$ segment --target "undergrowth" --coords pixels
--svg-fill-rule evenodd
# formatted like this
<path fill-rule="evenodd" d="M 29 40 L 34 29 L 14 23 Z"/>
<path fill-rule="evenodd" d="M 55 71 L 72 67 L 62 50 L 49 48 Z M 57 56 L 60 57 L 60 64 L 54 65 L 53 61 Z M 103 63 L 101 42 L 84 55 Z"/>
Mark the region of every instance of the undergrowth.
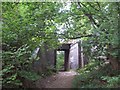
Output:
<path fill-rule="evenodd" d="M 82 88 L 116 88 L 120 87 L 120 71 L 118 71 L 112 70 L 112 69 L 109 64 L 102 63 L 98 61 L 93 61 L 91 62 L 83 68 L 78 70 L 77 73 L 78 71 L 79 75 L 75 77 L 74 81 L 73 82 L 73 88 L 79 88 L 77 89 Z"/>

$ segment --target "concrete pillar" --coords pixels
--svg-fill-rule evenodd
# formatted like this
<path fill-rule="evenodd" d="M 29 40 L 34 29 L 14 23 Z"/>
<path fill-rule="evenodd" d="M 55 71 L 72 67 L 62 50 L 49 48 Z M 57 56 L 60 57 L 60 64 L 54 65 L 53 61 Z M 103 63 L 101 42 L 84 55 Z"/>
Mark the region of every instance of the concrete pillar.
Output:
<path fill-rule="evenodd" d="M 81 45 L 81 52 L 80 50 L 81 54 L 81 67 L 84 67 L 84 58 L 83 51 L 83 47 Z M 81 43 L 82 45 L 82 40 Z"/>
<path fill-rule="evenodd" d="M 65 55 L 63 56 L 65 56 L 64 60 L 65 58 L 64 67 L 65 71 L 69 70 L 69 50 L 65 50 Z"/>
<path fill-rule="evenodd" d="M 70 69 L 74 69 L 75 70 L 79 68 L 79 56 L 78 43 L 73 43 L 75 44 L 71 44 L 70 50 L 69 59 Z"/>

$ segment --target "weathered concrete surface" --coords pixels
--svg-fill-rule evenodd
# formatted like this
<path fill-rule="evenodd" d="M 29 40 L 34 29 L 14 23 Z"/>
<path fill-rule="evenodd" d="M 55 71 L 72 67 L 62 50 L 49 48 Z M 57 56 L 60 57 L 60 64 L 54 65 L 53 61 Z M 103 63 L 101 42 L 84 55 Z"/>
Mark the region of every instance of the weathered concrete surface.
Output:
<path fill-rule="evenodd" d="M 69 68 L 72 69 L 78 69 L 79 67 L 79 50 L 78 52 L 79 48 L 78 50 L 79 46 L 78 48 L 78 43 L 74 43 L 76 44 L 71 44 L 70 48 L 69 59 Z"/>
<path fill-rule="evenodd" d="M 63 51 L 65 52 L 64 59 L 64 70 L 74 69 L 75 70 L 79 68 L 80 68 L 84 67 L 85 63 L 86 65 L 88 61 L 87 60 L 87 59 L 83 53 L 83 48 L 81 46 L 82 42 L 76 42 L 69 44 L 65 44 L 61 45 L 58 49 L 54 50 L 55 49 L 49 49 L 47 44 L 45 44 L 42 48 L 41 46 L 38 53 L 39 59 L 39 60 L 34 62 L 33 66 L 35 71 L 39 72 L 47 70 L 45 69 L 47 68 L 52 69 L 50 68 L 55 68 L 56 62 L 57 64 L 56 59 L 56 51 Z"/>
<path fill-rule="evenodd" d="M 37 72 L 46 71 L 47 68 L 51 69 L 54 68 L 56 57 L 55 58 L 56 52 L 54 49 L 48 49 L 47 45 L 44 45 L 44 47 L 41 47 L 38 53 L 39 60 L 34 62 L 33 65 L 33 69 Z"/>

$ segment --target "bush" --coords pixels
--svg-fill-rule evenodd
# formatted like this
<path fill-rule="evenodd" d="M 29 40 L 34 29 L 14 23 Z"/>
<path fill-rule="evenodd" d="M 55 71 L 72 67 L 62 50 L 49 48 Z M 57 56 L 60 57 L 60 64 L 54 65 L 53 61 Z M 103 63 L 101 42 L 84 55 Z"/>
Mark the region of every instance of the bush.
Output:
<path fill-rule="evenodd" d="M 101 62 L 97 62 L 93 61 L 91 62 L 83 68 L 78 70 L 78 73 L 81 75 L 76 76 L 73 82 L 73 87 L 76 88 L 106 88 L 106 87 L 110 88 L 119 87 L 120 77 L 120 71 L 118 71 L 112 70 L 112 69 L 109 64 L 105 65 L 107 64 L 101 64 Z"/>
<path fill-rule="evenodd" d="M 17 88 L 22 86 L 23 84 L 23 82 L 21 78 L 29 79 L 29 80 L 33 81 L 38 79 L 38 75 L 31 71 L 31 67 L 30 67 L 32 63 L 33 60 L 29 57 L 31 57 L 31 52 L 28 46 L 27 45 L 23 45 L 23 46 L 19 48 L 15 51 L 3 51 L 2 55 L 3 59 L 3 63 L 2 63 L 3 65 L 2 72 L 1 76 L 3 77 L 3 88 L 14 88 L 18 87 Z"/>

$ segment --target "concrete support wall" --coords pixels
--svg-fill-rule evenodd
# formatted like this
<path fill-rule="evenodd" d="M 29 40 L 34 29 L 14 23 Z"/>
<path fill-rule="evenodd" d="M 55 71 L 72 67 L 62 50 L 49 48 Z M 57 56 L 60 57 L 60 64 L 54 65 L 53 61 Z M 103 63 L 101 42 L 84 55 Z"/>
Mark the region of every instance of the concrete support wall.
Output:
<path fill-rule="evenodd" d="M 51 69 L 54 68 L 56 59 L 55 55 L 56 57 L 56 51 L 53 49 L 48 49 L 47 46 L 43 46 L 45 47 L 41 47 L 38 53 L 39 60 L 34 62 L 33 65 L 33 69 L 37 72 L 46 71 L 47 68 Z"/>
<path fill-rule="evenodd" d="M 76 44 L 71 44 L 70 48 L 69 57 L 69 68 L 72 69 L 78 69 L 79 67 L 79 54 L 78 43 L 74 43 Z"/>
<path fill-rule="evenodd" d="M 47 45 L 45 45 L 39 49 L 38 55 L 40 59 L 39 60 L 34 62 L 33 66 L 35 71 L 39 72 L 44 71 L 48 68 L 53 69 L 51 68 L 55 68 L 56 64 L 56 51 L 63 51 L 65 52 L 64 59 L 64 69 L 67 70 L 72 69 L 76 70 L 76 69 L 84 67 L 85 63 L 86 65 L 87 63 L 88 62 L 86 57 L 84 56 L 83 52 L 83 48 L 81 46 L 82 42 L 75 42 L 77 43 L 69 44 L 63 44 L 62 46 L 55 50 L 53 49 L 48 49 Z"/>
<path fill-rule="evenodd" d="M 81 50 L 80 53 L 81 51 L 80 55 L 81 53 L 81 65 L 79 66 L 84 67 L 84 59 L 83 48 L 84 47 L 80 46 Z M 82 41 L 79 43 L 82 44 Z"/>

